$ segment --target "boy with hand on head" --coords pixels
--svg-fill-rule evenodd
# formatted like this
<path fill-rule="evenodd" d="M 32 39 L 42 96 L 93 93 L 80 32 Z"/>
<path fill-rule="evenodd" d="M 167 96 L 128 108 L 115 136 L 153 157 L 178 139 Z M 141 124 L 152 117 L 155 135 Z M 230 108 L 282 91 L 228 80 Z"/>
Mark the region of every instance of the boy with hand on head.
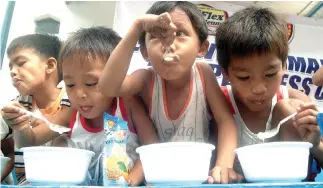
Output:
<path fill-rule="evenodd" d="M 194 61 L 198 57 L 203 57 L 207 52 L 209 45 L 207 40 L 208 32 L 207 26 L 203 16 L 194 3 L 186 2 L 156 2 L 151 6 L 146 15 L 135 20 L 125 36 L 112 53 L 105 67 L 99 82 L 99 87 L 104 95 L 111 97 L 133 94 L 139 94 L 145 105 L 149 110 L 149 114 L 156 128 L 161 142 L 182 141 L 207 142 L 209 131 L 208 127 L 211 113 L 218 126 L 218 158 L 215 166 L 211 171 L 211 176 L 208 180 L 209 183 L 225 183 L 238 181 L 238 177 L 232 170 L 234 158 L 234 150 L 237 145 L 237 129 L 230 111 L 212 70 L 208 64 Z M 136 70 L 133 74 L 126 76 L 134 49 L 138 40 L 143 57 L 152 63 L 152 68 Z M 168 53 L 166 59 L 164 53 Z"/>
<path fill-rule="evenodd" d="M 12 84 L 18 91 L 20 95 L 14 100 L 13 104 L 14 106 L 24 108 L 29 111 L 38 110 L 45 115 L 54 115 L 63 109 L 71 106 L 67 97 L 65 88 L 57 84 L 62 80 L 58 68 L 58 63 L 57 61 L 61 45 L 61 41 L 55 36 L 40 34 L 30 34 L 15 38 L 9 45 L 7 49 L 7 53 L 9 60 L 10 74 L 12 78 Z M 16 148 L 20 148 L 28 145 L 28 143 L 21 140 L 25 130 L 34 125 L 29 116 L 20 117 L 19 114 L 11 113 L 4 108 L 4 113 L 3 117 L 7 125 L 14 129 L 14 138 Z M 24 164 L 22 152 L 17 149 L 16 152 L 15 165 L 18 183 L 22 183 L 25 179 Z M 16 123 L 21 123 L 25 125 L 25 127 L 15 128 Z M 51 140 L 48 140 L 47 146 L 51 146 L 52 144 Z"/>
<path fill-rule="evenodd" d="M 102 185 L 101 156 L 106 137 L 104 132 L 103 121 L 104 111 L 128 122 L 129 132 L 127 139 L 127 151 L 129 164 L 127 164 L 127 169 L 131 169 L 128 177 L 124 177 L 130 186 L 137 185 L 141 183 L 144 177 L 142 166 L 135 149 L 141 144 L 149 144 L 158 142 L 158 137 L 147 114 L 146 110 L 139 99 L 135 96 L 117 97 L 106 97 L 100 91 L 97 84 L 104 67 L 110 56 L 110 55 L 121 39 L 119 35 L 111 29 L 103 27 L 93 27 L 91 28 L 81 29 L 72 34 L 65 42 L 60 54 L 59 62 L 61 62 L 63 79 L 65 83 L 68 96 L 73 107 L 60 112 L 55 116 L 49 119 L 52 123 L 71 128 L 67 136 L 63 135 L 54 140 L 56 145 L 78 148 L 92 151 L 96 154 L 92 159 L 84 185 Z M 25 133 L 24 137 L 35 146 L 57 137 L 57 133 L 49 130 L 44 122 L 38 120 L 38 126 L 34 129 L 28 129 Z M 23 114 L 9 106 L 4 109 L 21 117 L 19 118 L 24 118 Z"/>
<path fill-rule="evenodd" d="M 280 120 L 296 111 L 298 112 L 294 119 L 287 122 L 287 124 L 280 128 L 279 140 L 302 140 L 311 142 L 316 148 L 319 138 L 317 135 L 317 124 L 315 116 L 317 112 L 315 105 L 311 103 L 310 98 L 301 92 L 297 90 L 281 85 L 281 81 L 286 69 L 286 61 L 288 54 L 288 47 L 287 26 L 286 22 L 267 9 L 250 7 L 237 12 L 217 28 L 216 36 L 217 58 L 219 65 L 221 66 L 224 77 L 232 84 L 221 88 L 226 97 L 226 101 L 230 106 L 237 125 L 239 138 L 238 141 L 238 147 L 264 142 L 257 137 L 257 133 L 267 131 L 273 128 Z M 237 171 L 242 173 L 239 165 L 235 165 Z M 304 132 L 311 132 L 309 138 Z M 315 149 L 311 149 L 313 155 Z M 308 127 L 309 124 L 315 128 Z"/>

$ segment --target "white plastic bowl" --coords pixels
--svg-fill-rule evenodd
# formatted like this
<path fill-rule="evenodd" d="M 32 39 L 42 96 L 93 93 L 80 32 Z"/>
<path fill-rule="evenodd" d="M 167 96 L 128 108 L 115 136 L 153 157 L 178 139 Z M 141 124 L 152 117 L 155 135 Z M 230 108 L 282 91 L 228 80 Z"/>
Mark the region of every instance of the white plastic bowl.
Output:
<path fill-rule="evenodd" d="M 210 161 L 211 157 L 212 151 L 215 147 L 211 144 L 188 142 L 173 142 L 169 143 L 154 144 L 148 145 L 137 148 L 136 151 L 140 154 L 140 158 L 142 163 L 145 176 L 147 183 L 153 185 L 160 185 L 164 184 L 169 186 L 172 185 L 186 185 L 188 184 L 193 185 L 200 184 L 206 181 L 208 177 Z"/>
<path fill-rule="evenodd" d="M 10 158 L 2 156 L 0 156 L 1 160 L 1 171 L 0 171 L 2 175 L 4 168 L 5 170 L 5 168 L 7 164 L 10 159 Z"/>
<path fill-rule="evenodd" d="M 26 176 L 27 181 L 33 185 L 54 185 L 58 186 L 65 185 L 77 185 L 81 183 L 85 180 L 89 165 L 93 156 L 94 156 L 94 152 L 80 149 L 59 147 L 44 147 L 41 146 L 37 147 L 31 147 L 21 148 L 24 153 L 24 157 Z"/>
<path fill-rule="evenodd" d="M 309 154 L 309 150 L 312 146 L 312 144 L 307 142 L 274 142 L 270 143 L 258 144 L 242 147 L 235 150 L 237 154 L 245 177 L 248 182 L 299 182 L 303 180 L 307 177 L 308 167 Z"/>

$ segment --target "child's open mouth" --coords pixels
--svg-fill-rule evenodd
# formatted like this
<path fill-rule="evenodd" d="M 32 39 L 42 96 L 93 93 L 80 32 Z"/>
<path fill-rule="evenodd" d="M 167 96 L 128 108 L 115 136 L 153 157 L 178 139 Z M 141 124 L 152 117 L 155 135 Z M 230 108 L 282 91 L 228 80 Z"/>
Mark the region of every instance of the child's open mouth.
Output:
<path fill-rule="evenodd" d="M 80 108 L 83 112 L 87 113 L 91 111 L 92 107 L 93 106 L 81 106 Z"/>
<path fill-rule="evenodd" d="M 265 100 L 252 100 L 254 101 L 250 101 L 254 104 L 255 104 L 259 105 L 264 104 Z"/>

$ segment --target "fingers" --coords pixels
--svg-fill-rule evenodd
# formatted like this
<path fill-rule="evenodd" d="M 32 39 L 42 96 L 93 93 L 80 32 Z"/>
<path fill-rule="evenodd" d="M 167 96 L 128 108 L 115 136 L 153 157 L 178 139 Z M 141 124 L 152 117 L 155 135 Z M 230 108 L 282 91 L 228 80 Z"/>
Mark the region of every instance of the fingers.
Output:
<path fill-rule="evenodd" d="M 218 183 L 224 184 L 231 183 L 239 183 L 244 181 L 244 177 L 234 171 L 232 168 L 226 168 L 214 167 L 210 172 L 211 177 L 208 177 L 207 182 L 207 183 L 211 184 Z"/>
<path fill-rule="evenodd" d="M 305 124 L 317 124 L 317 122 L 316 115 L 319 113 L 315 104 L 311 103 L 306 103 L 304 104 L 300 104 L 300 106 L 297 110 L 297 115 L 293 118 L 295 127 L 296 126 L 299 126 Z"/>
<path fill-rule="evenodd" d="M 170 14 L 167 12 L 164 13 L 158 16 L 160 17 L 158 17 L 159 25 L 160 27 L 168 30 L 172 30 L 175 31 L 176 29 L 176 27 L 172 22 Z"/>
<path fill-rule="evenodd" d="M 317 125 L 318 123 L 316 117 L 316 116 L 309 114 L 299 117 L 295 118 L 293 123 L 294 123 L 295 126 L 299 126 L 305 124 L 315 124 Z"/>
<path fill-rule="evenodd" d="M 30 118 L 30 116 L 26 115 L 22 115 L 24 116 L 20 116 L 12 119 L 8 119 L 5 117 L 3 117 L 4 120 L 8 126 L 10 126 L 13 130 L 20 131 L 24 129 L 25 127 L 29 126 Z"/>
<path fill-rule="evenodd" d="M 21 105 L 17 103 L 13 103 L 12 105 L 8 105 L 4 106 L 3 111 L 4 112 L 2 118 L 3 116 L 3 119 L 6 123 L 9 126 L 13 129 L 19 131 L 23 129 L 29 124 L 30 116 L 21 110 L 22 108 L 22 106 Z"/>
<path fill-rule="evenodd" d="M 2 110 L 3 110 L 4 113 L 19 113 L 20 115 L 24 115 L 25 113 L 20 109 L 23 107 L 19 106 L 18 106 L 15 104 L 11 105 L 5 105 Z"/>
<path fill-rule="evenodd" d="M 213 181 L 211 182 L 214 183 L 221 183 L 221 168 L 217 166 L 213 168 L 210 172 L 211 177 Z"/>

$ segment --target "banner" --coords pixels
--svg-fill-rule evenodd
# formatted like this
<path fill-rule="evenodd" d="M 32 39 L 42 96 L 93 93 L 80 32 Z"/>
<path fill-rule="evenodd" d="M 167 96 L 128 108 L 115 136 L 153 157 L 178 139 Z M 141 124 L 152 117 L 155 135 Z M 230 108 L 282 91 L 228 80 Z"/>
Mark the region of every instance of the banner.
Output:
<path fill-rule="evenodd" d="M 323 39 L 322 35 L 323 31 L 323 27 L 319 27 L 308 25 L 302 25 L 295 23 L 290 23 L 287 25 L 288 29 L 289 47 L 290 49 L 287 61 L 287 70 L 282 80 L 282 84 L 301 91 L 307 95 L 321 108 L 323 108 L 323 90 L 321 86 L 315 86 L 312 82 L 312 76 L 323 64 L 323 47 L 320 45 L 323 44 Z M 214 34 L 216 31 L 216 27 L 233 14 L 234 13 L 224 10 L 217 10 L 208 5 L 198 5 L 208 24 L 208 28 L 210 33 L 209 40 L 210 44 L 208 52 L 202 60 L 210 64 L 220 85 L 230 84 L 224 80 L 219 66 L 216 59 L 216 48 Z M 117 2 L 116 14 L 114 24 L 114 28 L 121 36 L 125 34 L 130 26 L 129 19 L 133 20 L 137 17 L 143 15 L 149 8 L 152 4 L 152 2 L 140 2 L 140 10 L 134 9 L 131 2 Z M 139 45 L 137 45 L 134 52 L 130 68 L 128 74 L 129 74 L 138 69 L 147 67 L 148 63 L 143 59 L 139 50 Z M 127 11 L 126 16 L 125 17 L 123 11 Z"/>

